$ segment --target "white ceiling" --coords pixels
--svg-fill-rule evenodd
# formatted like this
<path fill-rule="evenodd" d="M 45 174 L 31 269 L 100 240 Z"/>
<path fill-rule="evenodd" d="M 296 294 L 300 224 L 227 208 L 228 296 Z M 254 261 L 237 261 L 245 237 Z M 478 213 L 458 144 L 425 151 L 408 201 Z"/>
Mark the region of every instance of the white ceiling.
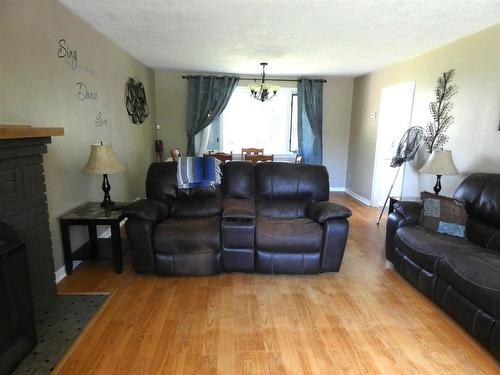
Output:
<path fill-rule="evenodd" d="M 360 75 L 404 60 L 446 43 L 481 30 L 500 22 L 500 0 L 351 0 L 99 0 L 58 0 L 65 6 L 145 64 L 153 68 L 206 72 L 251 74 L 260 72 L 259 62 L 266 60 L 269 64 L 267 71 L 270 75 Z"/>

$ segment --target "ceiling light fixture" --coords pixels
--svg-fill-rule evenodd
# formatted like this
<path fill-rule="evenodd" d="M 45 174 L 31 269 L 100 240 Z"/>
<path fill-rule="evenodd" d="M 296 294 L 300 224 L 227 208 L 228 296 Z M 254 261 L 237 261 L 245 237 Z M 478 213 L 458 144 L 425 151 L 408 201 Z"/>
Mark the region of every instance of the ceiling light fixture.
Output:
<path fill-rule="evenodd" d="M 255 79 L 254 83 L 249 85 L 252 97 L 262 102 L 266 101 L 270 99 L 276 95 L 279 88 L 279 86 L 273 85 L 265 82 L 265 68 L 267 65 L 266 61 L 259 64 L 262 66 L 262 76 L 260 84 Z"/>

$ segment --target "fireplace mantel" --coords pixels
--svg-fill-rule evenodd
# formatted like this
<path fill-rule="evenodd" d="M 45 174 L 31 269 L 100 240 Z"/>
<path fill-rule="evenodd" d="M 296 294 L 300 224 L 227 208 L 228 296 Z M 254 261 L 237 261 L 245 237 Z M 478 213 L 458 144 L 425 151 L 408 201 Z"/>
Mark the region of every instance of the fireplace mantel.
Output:
<path fill-rule="evenodd" d="M 16 139 L 33 138 L 37 138 L 57 136 L 64 136 L 64 128 L 60 127 L 33 127 L 29 125 L 0 125 L 0 140 L 5 139 Z"/>

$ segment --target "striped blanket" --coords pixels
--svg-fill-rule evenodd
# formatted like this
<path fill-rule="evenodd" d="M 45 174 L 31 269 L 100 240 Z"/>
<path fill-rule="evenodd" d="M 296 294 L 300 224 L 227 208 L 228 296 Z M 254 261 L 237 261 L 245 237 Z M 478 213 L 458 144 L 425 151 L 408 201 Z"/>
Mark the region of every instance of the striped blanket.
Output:
<path fill-rule="evenodd" d="M 221 184 L 222 174 L 220 166 L 220 161 L 210 156 L 206 156 L 204 157 L 179 157 L 177 164 L 177 180 L 179 189 L 187 189 L 197 187 L 207 187 Z"/>

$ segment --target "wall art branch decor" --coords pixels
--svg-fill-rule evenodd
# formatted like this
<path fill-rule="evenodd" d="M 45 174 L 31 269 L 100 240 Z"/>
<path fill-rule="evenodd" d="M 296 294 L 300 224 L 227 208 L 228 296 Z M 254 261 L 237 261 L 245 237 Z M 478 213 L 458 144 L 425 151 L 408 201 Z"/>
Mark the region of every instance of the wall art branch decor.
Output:
<path fill-rule="evenodd" d="M 426 125 L 426 134 L 424 137 L 424 142 L 428 152 L 431 153 L 435 150 L 442 150 L 444 145 L 450 138 L 445 134 L 449 127 L 454 122 L 454 117 L 450 114 L 453 104 L 450 100 L 458 91 L 458 86 L 451 84 L 455 74 L 455 69 L 448 70 L 450 71 L 445 72 L 439 77 L 435 91 L 436 101 L 430 103 L 429 107 L 433 120 Z"/>
<path fill-rule="evenodd" d="M 145 121 L 149 114 L 149 107 L 147 103 L 145 91 L 142 82 L 138 81 L 133 78 L 129 78 L 126 84 L 125 93 L 125 103 L 128 114 L 131 120 L 135 124 L 141 124 Z"/>

